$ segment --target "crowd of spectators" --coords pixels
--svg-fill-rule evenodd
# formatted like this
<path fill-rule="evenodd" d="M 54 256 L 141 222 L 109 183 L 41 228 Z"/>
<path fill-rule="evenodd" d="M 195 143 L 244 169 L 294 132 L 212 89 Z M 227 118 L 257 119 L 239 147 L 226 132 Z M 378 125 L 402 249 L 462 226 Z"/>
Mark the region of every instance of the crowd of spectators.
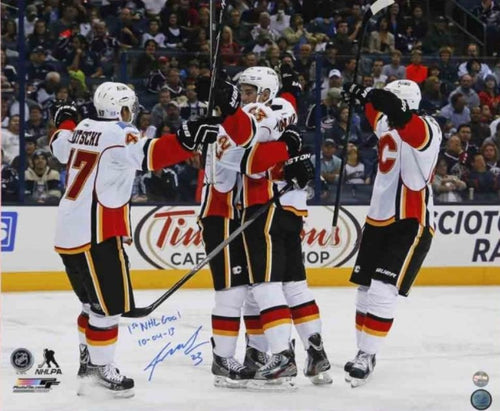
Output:
<path fill-rule="evenodd" d="M 321 144 L 322 199 L 331 201 L 332 187 L 339 183 L 367 187 L 373 182 L 377 167 L 377 141 L 361 109 L 355 112 L 349 137 L 346 142 L 348 108 L 342 102 L 340 92 L 345 83 L 356 81 L 366 87 L 382 87 L 396 79 L 411 79 L 420 84 L 423 95 L 421 109 L 437 119 L 444 133 L 442 152 L 433 186 L 438 201 L 456 202 L 474 198 L 497 200 L 500 187 L 500 65 L 499 44 L 500 8 L 493 0 L 475 0 L 470 10 L 485 23 L 489 41 L 485 50 L 473 42 L 458 45 L 456 28 L 446 17 L 429 15 L 426 1 L 399 1 L 369 21 L 364 44 L 358 44 L 362 18 L 370 1 L 317 0 L 230 0 L 224 17 L 221 38 L 221 63 L 234 82 L 245 68 L 264 64 L 279 71 L 284 63 L 294 68 L 302 88 L 298 101 L 298 120 L 309 145 Z M 207 0 L 27 0 L 24 20 L 25 54 L 20 56 L 17 0 L 4 0 L 1 5 L 2 33 L 1 63 L 2 115 L 2 196 L 4 201 L 16 201 L 19 189 L 18 174 L 23 171 L 26 182 L 24 187 L 27 200 L 42 203 L 56 203 L 64 189 L 65 169 L 48 154 L 48 140 L 54 128 L 51 117 L 56 100 L 76 102 L 81 118 L 96 116 L 91 98 L 96 85 L 108 80 L 122 81 L 134 86 L 142 108 L 135 122 L 144 138 L 154 138 L 164 133 L 175 132 L 183 121 L 206 115 L 211 73 L 210 48 L 210 8 Z M 132 201 L 192 202 L 198 200 L 200 159 L 196 159 L 155 173 L 137 174 Z M 26 74 L 25 135 L 25 170 L 20 170 L 18 71 L 24 61 Z M 340 157 L 344 152 L 347 160 L 343 183 L 338 181 Z M 360 46 L 359 78 L 354 79 L 355 55 Z M 318 109 L 321 121 L 319 131 L 316 122 Z"/>

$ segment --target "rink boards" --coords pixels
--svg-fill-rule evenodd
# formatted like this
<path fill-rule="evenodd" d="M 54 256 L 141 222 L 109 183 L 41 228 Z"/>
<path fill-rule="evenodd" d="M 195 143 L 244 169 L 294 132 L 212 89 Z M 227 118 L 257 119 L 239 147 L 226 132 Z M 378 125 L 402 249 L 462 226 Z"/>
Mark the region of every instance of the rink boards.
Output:
<path fill-rule="evenodd" d="M 484 206 L 436 206 L 436 230 L 432 247 L 416 283 L 422 285 L 481 285 L 500 284 L 500 207 L 496 205 Z M 126 250 L 130 260 L 134 287 L 140 289 L 169 287 L 205 257 L 197 221 L 198 207 L 186 206 L 162 207 L 135 206 L 130 213 L 135 241 Z M 62 262 L 53 247 L 57 207 L 2 207 L 2 291 L 55 290 L 67 290 L 70 286 L 63 271 Z M 364 206 L 351 206 L 342 208 L 339 216 L 340 236 L 337 244 L 331 245 L 330 235 L 333 207 L 312 206 L 305 221 L 303 233 L 303 248 L 309 283 L 318 286 L 341 286 L 350 285 L 348 279 L 354 263 L 360 235 L 368 207 Z M 187 283 L 184 287 L 205 288 L 213 286 L 208 270 L 202 270 Z"/>

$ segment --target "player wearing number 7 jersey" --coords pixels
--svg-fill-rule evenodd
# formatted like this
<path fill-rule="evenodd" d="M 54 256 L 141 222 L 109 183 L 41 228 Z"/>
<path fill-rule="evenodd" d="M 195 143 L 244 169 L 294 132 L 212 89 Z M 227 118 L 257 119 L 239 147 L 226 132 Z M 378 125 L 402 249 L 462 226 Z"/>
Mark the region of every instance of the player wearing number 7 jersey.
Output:
<path fill-rule="evenodd" d="M 434 119 L 428 116 L 419 116 L 417 112 L 421 98 L 420 89 L 414 81 L 398 80 L 387 85 L 385 89 L 374 89 L 369 92 L 356 84 L 346 85 L 343 95 L 347 102 L 364 104 L 366 116 L 378 138 L 379 162 L 369 210 L 361 241 L 359 253 L 351 277 L 352 282 L 359 285 L 357 292 L 355 321 L 358 352 L 354 360 L 345 363 L 346 381 L 356 387 L 366 382 L 375 365 L 375 356 L 389 331 L 393 322 L 398 294 L 407 297 L 430 246 L 433 233 L 433 204 L 431 183 L 442 137 L 440 128 Z"/>
<path fill-rule="evenodd" d="M 118 324 L 120 315 L 134 308 L 133 292 L 130 280 L 127 256 L 122 243 L 131 243 L 130 213 L 129 206 L 133 181 L 136 170 L 153 170 L 162 168 L 187 159 L 204 144 L 215 140 L 219 127 L 215 120 L 202 120 L 184 123 L 177 134 L 164 135 L 157 139 L 141 139 L 139 132 L 132 124 L 138 106 L 137 97 L 129 87 L 121 83 L 107 82 L 100 85 L 95 92 L 93 100 L 100 120 L 83 119 L 77 126 L 77 110 L 71 105 L 61 106 L 55 113 L 54 121 L 58 129 L 51 138 L 50 147 L 53 154 L 61 162 L 67 164 L 67 187 L 59 206 L 57 220 L 55 247 L 62 259 L 70 282 L 82 305 L 82 311 L 77 320 L 80 344 L 80 367 L 78 374 L 82 383 L 78 393 L 85 394 L 85 388 L 96 385 L 104 388 L 115 396 L 128 397 L 133 395 L 134 380 L 126 377 L 112 364 L 118 335 Z"/>

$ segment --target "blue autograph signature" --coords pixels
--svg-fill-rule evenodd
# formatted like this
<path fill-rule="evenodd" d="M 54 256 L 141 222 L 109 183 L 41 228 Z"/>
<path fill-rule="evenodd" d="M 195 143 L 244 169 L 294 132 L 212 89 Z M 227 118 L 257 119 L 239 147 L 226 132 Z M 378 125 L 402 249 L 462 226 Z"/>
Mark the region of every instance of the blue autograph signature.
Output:
<path fill-rule="evenodd" d="M 190 355 L 191 359 L 195 362 L 194 365 L 196 366 L 200 364 L 203 360 L 201 356 L 201 351 L 193 352 L 195 350 L 199 347 L 205 344 L 209 344 L 209 341 L 202 342 L 195 345 L 197 338 L 202 326 L 199 326 L 189 339 L 184 343 L 177 344 L 176 346 L 171 346 L 171 342 L 167 343 L 158 353 L 153 359 L 146 367 L 144 371 L 150 370 L 148 381 L 152 379 L 154 371 L 157 365 L 165 360 L 169 356 L 173 355 L 178 351 L 182 351 L 186 355 Z"/>

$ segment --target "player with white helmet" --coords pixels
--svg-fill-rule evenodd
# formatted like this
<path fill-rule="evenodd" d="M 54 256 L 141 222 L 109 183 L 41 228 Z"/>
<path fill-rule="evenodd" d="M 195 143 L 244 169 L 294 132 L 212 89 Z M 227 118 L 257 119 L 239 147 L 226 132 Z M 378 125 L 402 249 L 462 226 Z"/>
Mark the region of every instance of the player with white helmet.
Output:
<path fill-rule="evenodd" d="M 289 159 L 289 146 L 301 144 L 295 140 L 301 136 L 292 136 L 291 141 L 271 141 L 273 124 L 265 121 L 259 122 L 239 106 L 240 97 L 237 86 L 222 80 L 216 83 L 216 91 L 227 96 L 225 105 L 221 107 L 223 114 L 231 114 L 222 124 L 215 144 L 215 150 L 208 150 L 205 163 L 205 176 L 199 220 L 206 253 L 208 254 L 231 234 L 240 223 L 241 219 L 238 203 L 238 191 L 241 186 L 240 175 L 242 158 L 246 158 L 245 163 L 247 169 L 252 173 L 263 172 L 278 162 Z M 212 335 L 213 359 L 211 370 L 214 377 L 214 385 L 224 387 L 232 387 L 244 385 L 255 375 L 256 369 L 244 366 L 235 358 L 239 327 L 243 304 L 247 294 L 249 281 L 246 258 L 241 235 L 227 247 L 209 262 L 215 291 L 215 304 L 212 310 Z M 289 335 L 278 336 L 278 352 L 289 348 Z M 287 324 L 278 323 L 270 326 L 270 334 L 286 332 Z M 277 319 L 289 319 L 289 313 L 280 308 L 276 313 L 270 312 Z M 251 146 L 252 156 L 248 158 L 246 148 Z M 268 111 L 268 120 L 275 117 L 272 111 Z M 277 378 L 278 376 L 269 374 L 268 378 Z M 275 140 L 281 135 L 275 131 Z M 266 110 L 267 106 L 261 105 Z"/>
<path fill-rule="evenodd" d="M 97 112 L 97 116 L 102 119 L 115 120 L 133 122 L 139 108 L 137 98 L 134 91 L 129 87 L 123 83 L 111 82 L 105 82 L 98 86 L 94 93 L 93 102 Z M 130 116 L 127 115 L 123 109 L 125 106 Z M 123 116 L 125 115 L 128 117 L 125 121 Z"/>
<path fill-rule="evenodd" d="M 290 314 L 307 352 L 307 361 L 304 372 L 316 384 L 331 383 L 331 379 L 326 372 L 330 367 L 322 343 L 319 310 L 313 296 L 307 286 L 305 268 L 303 262 L 300 235 L 303 223 L 303 216 L 307 215 L 307 192 L 302 189 L 295 189 L 281 196 L 278 207 L 272 206 L 267 214 L 262 216 L 262 225 L 258 221 L 243 234 L 247 249 L 247 258 L 250 270 L 255 278 L 261 277 L 247 299 L 245 306 L 244 315 L 247 330 L 247 346 L 244 364 L 256 369 L 263 366 L 268 348 L 272 343 L 269 338 L 267 319 L 267 313 L 270 308 L 262 305 L 258 297 L 260 283 L 270 287 L 281 287 L 284 295 L 283 302 L 290 308 Z M 289 100 L 277 96 L 280 89 L 279 75 L 272 69 L 267 67 L 251 67 L 242 72 L 239 78 L 240 88 L 244 110 L 254 115 L 259 124 L 265 124 L 264 128 L 272 130 L 269 134 L 270 139 L 279 138 L 284 131 L 286 135 L 299 134 L 296 128 L 297 116 L 294 106 Z M 253 157 L 251 153 L 243 160 L 242 169 L 246 171 L 243 176 L 243 201 L 244 215 L 249 217 L 260 203 L 269 198 L 269 194 L 277 191 L 285 186 L 282 163 L 275 166 L 266 173 L 252 174 L 246 170 L 245 159 Z M 264 229 L 266 223 L 271 233 L 270 238 Z M 291 155 L 296 156 L 300 154 L 300 146 Z M 284 354 L 289 356 L 293 355 L 293 350 L 287 350 Z M 271 248 L 277 257 L 268 257 Z M 276 362 L 276 358 L 272 358 L 271 363 Z"/>
<path fill-rule="evenodd" d="M 421 97 L 421 92 L 420 88 L 416 82 L 409 80 L 401 79 L 403 80 L 396 80 L 388 84 L 384 89 L 396 95 L 400 99 L 406 101 L 410 110 L 418 110 L 420 105 Z"/>
<path fill-rule="evenodd" d="M 357 291 L 355 321 L 358 352 L 354 360 L 345 363 L 346 380 L 354 387 L 364 384 L 372 373 L 375 365 L 375 357 L 393 323 L 398 295 L 407 297 L 430 247 L 434 228 L 434 216 L 431 181 L 437 160 L 442 137 L 440 127 L 431 116 L 419 116 L 417 112 L 421 98 L 419 86 L 411 80 L 397 80 L 380 89 L 367 90 L 356 84 L 346 85 L 343 94 L 345 101 L 364 105 L 366 116 L 378 138 L 379 161 L 372 196 L 358 254 L 350 280 L 359 286 Z"/>
<path fill-rule="evenodd" d="M 193 151 L 215 139 L 219 126 L 202 120 L 184 123 L 182 128 L 175 134 L 164 135 L 157 139 L 141 139 L 139 131 L 131 123 L 137 113 L 138 102 L 134 91 L 124 83 L 106 82 L 99 86 L 94 95 L 94 103 L 100 120 L 84 119 L 77 124 L 77 111 L 73 105 L 60 106 L 55 113 L 54 120 L 57 130 L 51 137 L 50 148 L 54 156 L 68 168 L 67 187 L 58 207 L 55 248 L 61 257 L 71 284 L 82 305 L 82 310 L 77 320 L 80 345 L 80 367 L 78 374 L 82 383 L 79 393 L 84 394 L 89 384 L 103 387 L 116 396 L 129 397 L 133 395 L 134 380 L 124 376 L 113 364 L 118 334 L 118 326 L 120 315 L 134 308 L 134 301 L 129 272 L 128 260 L 123 244 L 131 244 L 130 207 L 131 192 L 136 170 L 155 170 L 183 161 L 192 156 Z"/>

